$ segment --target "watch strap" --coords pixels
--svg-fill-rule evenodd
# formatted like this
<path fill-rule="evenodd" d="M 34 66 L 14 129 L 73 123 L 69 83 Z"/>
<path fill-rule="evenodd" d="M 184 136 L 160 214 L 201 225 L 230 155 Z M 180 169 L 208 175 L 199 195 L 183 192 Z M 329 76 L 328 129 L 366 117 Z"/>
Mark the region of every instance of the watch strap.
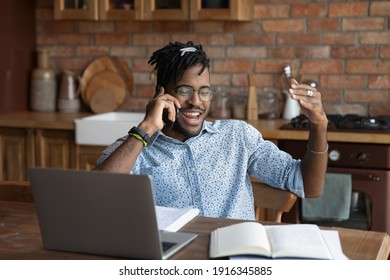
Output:
<path fill-rule="evenodd" d="M 144 142 L 142 143 L 146 143 L 146 145 L 144 144 L 145 147 L 150 144 L 150 138 L 148 134 L 139 128 L 135 126 L 129 130 L 128 134 L 132 136 L 137 135 L 141 137 Z M 137 136 L 136 138 L 140 140 Z"/>

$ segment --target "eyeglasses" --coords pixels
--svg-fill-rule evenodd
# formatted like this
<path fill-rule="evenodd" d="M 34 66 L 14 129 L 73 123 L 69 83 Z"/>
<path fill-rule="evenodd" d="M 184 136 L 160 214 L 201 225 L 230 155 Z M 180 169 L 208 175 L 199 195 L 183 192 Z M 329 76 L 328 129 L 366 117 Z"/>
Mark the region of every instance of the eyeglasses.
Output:
<path fill-rule="evenodd" d="M 186 100 L 190 99 L 193 95 L 196 90 L 189 86 L 183 86 L 185 85 L 181 86 L 178 86 L 175 90 L 178 95 L 179 99 Z M 199 97 L 202 101 L 207 102 L 211 100 L 214 92 L 215 92 L 215 90 L 208 86 L 203 86 L 197 90 Z"/>

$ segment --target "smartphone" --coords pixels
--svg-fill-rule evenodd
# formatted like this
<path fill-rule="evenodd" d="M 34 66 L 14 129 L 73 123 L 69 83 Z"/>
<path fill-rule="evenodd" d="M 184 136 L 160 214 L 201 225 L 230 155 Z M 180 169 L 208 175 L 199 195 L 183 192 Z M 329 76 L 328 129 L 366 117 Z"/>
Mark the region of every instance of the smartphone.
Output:
<path fill-rule="evenodd" d="M 172 129 L 174 124 L 175 123 L 171 121 L 168 117 L 168 109 L 164 109 L 163 112 L 162 118 L 165 124 L 165 125 L 168 129 Z M 176 106 L 175 107 L 176 109 Z M 177 112 L 177 109 L 176 110 Z"/>
<path fill-rule="evenodd" d="M 175 123 L 170 120 L 169 121 L 168 114 L 168 109 L 164 109 L 163 111 L 162 118 L 165 124 L 165 125 L 168 129 L 172 129 L 174 124 Z M 156 85 L 155 90 L 155 96 L 157 96 L 159 94 L 161 87 L 160 85 Z M 178 110 L 177 107 L 175 106 L 176 112 L 177 114 Z"/>

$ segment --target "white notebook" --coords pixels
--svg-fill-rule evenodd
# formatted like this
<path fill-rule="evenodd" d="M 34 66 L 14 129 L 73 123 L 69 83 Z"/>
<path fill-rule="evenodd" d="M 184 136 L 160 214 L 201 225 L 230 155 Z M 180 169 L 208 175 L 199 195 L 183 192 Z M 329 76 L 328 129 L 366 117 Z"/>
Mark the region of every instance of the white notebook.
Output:
<path fill-rule="evenodd" d="M 318 226 L 309 224 L 299 224 L 285 225 L 265 226 L 256 222 L 242 222 L 240 223 L 220 228 L 211 232 L 210 249 L 210 258 L 216 258 L 237 255 L 254 255 L 272 258 L 299 258 L 322 259 L 334 259 L 324 239 Z"/>

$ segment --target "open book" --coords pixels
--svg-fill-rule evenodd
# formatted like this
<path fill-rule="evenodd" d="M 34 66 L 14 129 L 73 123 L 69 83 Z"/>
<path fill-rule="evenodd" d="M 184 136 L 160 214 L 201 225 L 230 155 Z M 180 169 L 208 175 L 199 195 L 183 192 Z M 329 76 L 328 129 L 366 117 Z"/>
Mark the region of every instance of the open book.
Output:
<path fill-rule="evenodd" d="M 158 226 L 160 230 L 170 231 L 174 232 L 178 230 L 195 217 L 199 214 L 199 209 L 191 207 L 183 208 L 182 209 L 176 208 L 167 207 L 159 206 L 155 206 Z"/>
<path fill-rule="evenodd" d="M 214 230 L 211 234 L 209 258 L 215 258 L 238 255 L 257 255 L 272 258 L 294 258 L 317 259 L 334 259 L 331 254 L 318 226 L 310 224 L 299 224 L 285 225 L 265 226 L 256 222 L 244 222 L 232 225 Z"/>

